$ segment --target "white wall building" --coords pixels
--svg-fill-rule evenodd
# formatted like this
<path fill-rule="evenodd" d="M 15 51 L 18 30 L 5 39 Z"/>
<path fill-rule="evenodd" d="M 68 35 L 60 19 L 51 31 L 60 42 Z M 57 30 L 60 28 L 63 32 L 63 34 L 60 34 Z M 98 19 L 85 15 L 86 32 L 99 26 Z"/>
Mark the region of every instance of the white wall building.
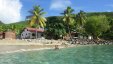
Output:
<path fill-rule="evenodd" d="M 21 34 L 21 38 L 24 39 L 35 39 L 36 37 L 36 33 L 37 35 L 37 38 L 41 38 L 44 37 L 44 29 L 40 28 L 41 29 L 31 28 L 25 28 Z M 37 33 L 36 32 L 37 30 Z"/>

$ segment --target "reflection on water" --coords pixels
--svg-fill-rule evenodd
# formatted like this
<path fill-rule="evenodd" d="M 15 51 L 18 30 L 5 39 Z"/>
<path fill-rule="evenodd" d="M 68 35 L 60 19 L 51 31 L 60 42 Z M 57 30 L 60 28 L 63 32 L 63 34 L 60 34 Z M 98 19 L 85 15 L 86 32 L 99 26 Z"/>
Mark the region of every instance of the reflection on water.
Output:
<path fill-rule="evenodd" d="M 113 64 L 113 55 L 112 57 L 113 53 L 113 45 L 103 45 L 99 46 L 100 45 L 96 46 L 83 46 L 71 48 L 56 50 L 50 50 L 38 51 L 22 52 L 7 54 L 1 54 L 0 57 L 0 64 Z"/>

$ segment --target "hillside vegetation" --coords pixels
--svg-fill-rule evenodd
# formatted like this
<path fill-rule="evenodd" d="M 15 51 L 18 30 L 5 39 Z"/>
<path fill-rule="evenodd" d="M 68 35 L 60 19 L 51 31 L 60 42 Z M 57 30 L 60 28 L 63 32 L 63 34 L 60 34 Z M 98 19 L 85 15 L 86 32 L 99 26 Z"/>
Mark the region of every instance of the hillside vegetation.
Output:
<path fill-rule="evenodd" d="M 46 36 L 50 35 L 54 37 L 51 37 L 57 39 L 60 38 L 60 35 L 62 35 L 62 36 L 66 34 L 68 31 L 67 25 L 63 22 L 63 16 L 49 16 L 51 17 L 46 17 L 47 21 L 46 23 L 46 27 L 44 28 L 48 29 L 46 33 Z M 103 32 L 103 35 L 102 33 L 100 37 L 110 39 L 108 38 L 112 39 L 113 37 L 113 28 L 112 30 L 113 26 L 113 18 L 112 20 L 113 16 L 113 12 L 89 12 L 85 14 L 88 19 L 90 17 L 93 16 L 105 15 L 107 17 L 108 23 L 109 25 L 110 23 L 110 30 L 108 30 L 105 32 Z M 0 20 L 0 32 L 5 31 L 7 31 L 9 29 L 15 31 L 18 36 L 24 28 L 29 27 L 30 27 L 29 22 L 30 21 L 24 21 L 8 24 L 3 24 Z M 77 30 L 77 25 L 77 24 L 75 21 L 74 23 L 71 27 L 70 25 L 70 30 L 73 31 Z M 38 25 L 35 24 L 31 27 L 35 27 L 34 28 Z M 82 33 L 82 32 L 85 33 L 83 31 L 81 32 L 81 30 L 78 30 L 79 31 Z M 74 19 L 76 20 L 76 16 Z"/>

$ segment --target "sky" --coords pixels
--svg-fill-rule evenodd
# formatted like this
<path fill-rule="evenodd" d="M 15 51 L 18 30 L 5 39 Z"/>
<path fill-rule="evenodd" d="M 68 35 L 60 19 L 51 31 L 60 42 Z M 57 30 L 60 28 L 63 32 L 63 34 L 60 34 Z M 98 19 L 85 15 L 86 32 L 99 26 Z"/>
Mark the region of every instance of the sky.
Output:
<path fill-rule="evenodd" d="M 74 13 L 78 13 L 81 9 L 82 10 L 86 12 L 109 12 L 113 11 L 113 0 L 0 0 L 0 21 L 2 21 L 2 22 L 7 24 L 16 22 L 20 21 L 25 20 L 26 16 L 29 16 L 30 15 L 28 11 L 34 8 L 33 7 L 33 6 L 38 5 L 42 6 L 40 7 L 44 9 L 44 12 L 46 12 L 45 17 L 52 16 L 57 16 L 62 15 L 59 13 L 61 13 L 65 10 L 67 6 L 71 6 L 75 11 Z"/>

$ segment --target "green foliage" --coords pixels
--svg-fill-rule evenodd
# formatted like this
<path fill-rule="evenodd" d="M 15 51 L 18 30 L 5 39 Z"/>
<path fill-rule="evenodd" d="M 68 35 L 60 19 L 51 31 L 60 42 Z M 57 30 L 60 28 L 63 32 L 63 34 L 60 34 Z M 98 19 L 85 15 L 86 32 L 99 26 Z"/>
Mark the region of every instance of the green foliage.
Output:
<path fill-rule="evenodd" d="M 2 25 L 0 25 L 0 32 L 3 32 L 4 30 L 4 26 Z"/>
<path fill-rule="evenodd" d="M 63 20 L 68 26 L 70 26 L 74 25 L 74 20 L 73 15 L 74 9 L 70 8 L 72 7 L 67 7 L 67 8 L 62 14 L 64 15 Z"/>
<path fill-rule="evenodd" d="M 85 24 L 87 19 L 86 14 L 84 11 L 80 11 L 76 16 L 75 21 L 76 19 L 76 28 L 78 32 L 83 33 L 84 33 L 84 24 Z"/>
<path fill-rule="evenodd" d="M 104 15 L 109 18 L 113 18 L 113 12 L 89 12 L 86 14 L 89 18 L 90 16 L 94 16 L 97 15 L 95 16 Z"/>
<path fill-rule="evenodd" d="M 103 34 L 102 33 L 107 31 L 109 28 L 109 24 L 107 20 L 106 16 L 102 15 L 98 16 L 94 16 L 88 17 L 88 19 L 85 25 L 85 29 L 87 33 L 93 36 L 94 38 L 99 36 Z"/>
<path fill-rule="evenodd" d="M 52 17 L 48 17 L 47 20 L 46 25 L 47 23 L 46 29 L 47 29 L 46 33 L 47 37 L 57 39 L 61 37 L 62 34 L 62 36 L 66 34 L 66 31 L 64 22 L 62 21 L 62 17 L 58 17 L 54 16 Z"/>
<path fill-rule="evenodd" d="M 77 25 L 82 27 L 82 25 L 83 27 L 85 23 L 87 18 L 86 15 L 86 13 L 85 12 L 81 10 L 76 16 L 76 19 Z"/>
<path fill-rule="evenodd" d="M 0 27 L 0 32 L 8 31 L 12 31 L 16 32 L 17 36 L 18 35 L 22 32 L 22 30 L 28 26 L 28 22 L 26 21 L 22 21 L 20 22 L 9 24 L 1 24 Z"/>
<path fill-rule="evenodd" d="M 110 29 L 108 31 L 103 33 L 101 37 L 105 39 L 113 39 L 113 19 L 109 17 L 108 20 L 109 26 L 110 24 Z"/>
<path fill-rule="evenodd" d="M 74 11 L 71 7 L 67 7 L 67 8 L 63 13 L 62 12 L 63 16 L 56 16 L 48 17 L 45 19 L 43 17 L 42 19 L 38 19 L 44 16 L 42 15 L 46 13 L 42 11 L 44 10 L 39 7 L 41 6 L 37 6 L 32 9 L 34 10 L 28 11 L 32 14 L 31 15 L 27 17 L 29 17 L 28 20 L 34 20 L 31 22 L 27 21 L 23 21 L 15 23 L 9 24 L 3 24 L 0 20 L 0 32 L 6 31 L 9 30 L 15 31 L 18 36 L 22 31 L 24 28 L 29 27 L 29 23 L 30 25 L 31 23 L 33 28 L 40 27 L 40 26 L 43 27 L 46 23 L 47 27 L 45 29 L 47 30 L 46 33 L 47 36 L 51 36 L 51 38 L 55 38 L 56 39 L 60 38 L 60 35 L 65 35 L 66 33 L 70 34 L 68 33 L 72 31 L 72 30 L 76 30 L 80 33 L 84 33 L 84 28 L 88 35 L 99 36 L 107 38 L 112 38 L 113 36 L 113 12 L 96 12 L 86 13 L 83 11 L 81 11 L 77 14 L 76 15 L 73 13 Z M 47 18 L 47 22 L 42 23 L 44 22 L 42 21 L 43 19 L 46 20 Z M 41 22 L 40 24 L 37 20 L 41 20 Z M 39 24 L 37 24 L 38 22 Z M 103 16 L 104 15 L 106 16 Z M 34 16 L 36 17 L 33 17 Z M 35 21 L 36 19 L 36 22 Z"/>
<path fill-rule="evenodd" d="M 63 20 L 65 23 L 67 27 L 68 33 L 70 37 L 70 39 L 72 39 L 71 34 L 71 28 L 75 25 L 74 14 L 73 15 L 74 9 L 72 9 L 72 8 L 68 6 L 66 9 L 67 10 L 64 10 L 63 14 L 62 12 L 63 16 Z"/>
<path fill-rule="evenodd" d="M 33 26 L 35 24 L 39 24 L 37 25 L 43 28 L 46 26 L 46 22 L 45 24 L 46 18 L 42 16 L 46 13 L 42 11 L 44 10 L 39 6 L 34 6 L 33 10 L 29 11 L 31 14 L 31 15 L 26 18 L 29 18 L 30 22 L 30 26 Z"/>

